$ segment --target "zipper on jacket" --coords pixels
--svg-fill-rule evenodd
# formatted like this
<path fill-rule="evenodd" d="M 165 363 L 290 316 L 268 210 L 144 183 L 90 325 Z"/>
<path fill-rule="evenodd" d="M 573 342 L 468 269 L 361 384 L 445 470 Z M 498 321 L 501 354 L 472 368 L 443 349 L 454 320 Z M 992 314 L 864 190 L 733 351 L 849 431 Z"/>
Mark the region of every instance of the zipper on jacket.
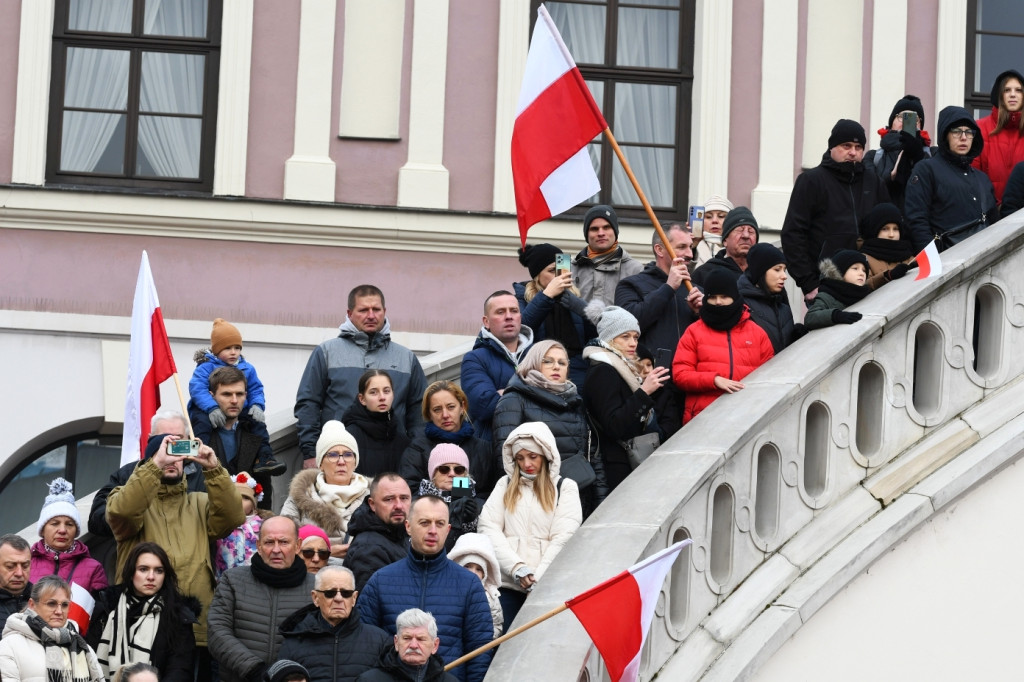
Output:
<path fill-rule="evenodd" d="M 733 381 L 734 369 L 734 365 L 733 348 L 731 340 L 731 329 L 726 331 L 727 337 L 727 344 L 729 351 L 729 379 Z"/>

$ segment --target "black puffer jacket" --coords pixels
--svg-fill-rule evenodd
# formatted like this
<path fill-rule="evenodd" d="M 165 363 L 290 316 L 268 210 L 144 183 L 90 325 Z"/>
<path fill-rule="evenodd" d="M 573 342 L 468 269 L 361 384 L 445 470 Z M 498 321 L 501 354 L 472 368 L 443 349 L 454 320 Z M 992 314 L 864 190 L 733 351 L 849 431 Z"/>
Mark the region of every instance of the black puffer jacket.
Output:
<path fill-rule="evenodd" d="M 395 419 L 393 410 L 386 413 L 372 412 L 357 401 L 351 405 L 344 415 L 342 421 L 346 428 L 354 437 L 359 447 L 359 463 L 355 471 L 371 479 L 383 472 L 396 472 L 400 464 L 402 454 L 410 443 L 404 427 Z"/>
<path fill-rule="evenodd" d="M 739 291 L 750 310 L 751 319 L 766 332 L 772 344 L 774 353 L 777 354 L 792 342 L 795 325 L 792 310 L 785 291 L 779 294 L 770 294 L 752 282 L 746 273 L 738 279 Z"/>
<path fill-rule="evenodd" d="M 956 244 L 999 219 L 993 185 L 985 173 L 971 166 L 971 162 L 981 153 L 984 144 L 979 128 L 967 110 L 961 107 L 949 106 L 940 111 L 938 122 L 938 154 L 916 165 L 906 190 L 905 219 L 915 254 L 923 249 L 936 235 L 967 226 L 972 226 L 948 238 Z M 964 126 L 975 130 L 975 135 L 969 152 L 962 156 L 950 150 L 946 133 L 955 126 Z"/>
<path fill-rule="evenodd" d="M 382 567 L 404 558 L 408 552 L 408 535 L 403 524 L 390 525 L 381 520 L 369 507 L 369 498 L 365 498 L 360 507 L 355 510 L 349 522 L 348 531 L 353 537 L 342 564 L 354 572 L 356 590 L 361 590 L 375 571 Z"/>
<path fill-rule="evenodd" d="M 394 650 L 392 638 L 382 630 L 361 620 L 356 606 L 348 617 L 335 627 L 323 618 L 318 606 L 309 604 L 288 617 L 279 629 L 284 639 L 279 655 L 280 660 L 301 661 L 308 672 L 310 681 L 353 682 L 362 673 L 375 667 L 382 653 L 388 648 Z"/>
<path fill-rule="evenodd" d="M 615 304 L 630 312 L 637 320 L 641 331 L 641 342 L 653 353 L 655 365 L 670 368 L 676 347 L 687 327 L 697 319 L 686 301 L 688 293 L 684 285 L 675 290 L 667 284 L 667 274 L 653 261 L 646 265 L 642 272 L 620 281 L 616 289 Z"/>
<path fill-rule="evenodd" d="M 782 249 L 786 256 L 789 272 L 805 294 L 818 287 L 819 280 L 818 262 L 841 249 L 856 249 L 859 220 L 878 203 L 891 201 L 886 186 L 873 171 L 866 171 L 862 162 L 838 163 L 831 158 L 830 152 L 826 151 L 819 166 L 806 171 L 797 177 L 791 195 L 781 234 Z"/>
<path fill-rule="evenodd" d="M 12 594 L 6 590 L 0 588 L 0 633 L 2 633 L 2 624 L 6 622 L 7 618 L 14 613 L 21 612 L 27 605 L 32 588 L 32 583 L 28 582 L 21 594 L 17 595 Z"/>
<path fill-rule="evenodd" d="M 493 455 L 491 443 L 470 435 L 460 440 L 451 441 L 460 446 L 467 454 L 470 464 L 470 474 L 476 483 L 477 495 L 484 499 L 489 495 L 497 480 L 503 473 L 500 463 Z M 398 472 L 408 483 L 412 491 L 417 490 L 421 480 L 430 478 L 427 469 L 431 450 L 439 443 L 444 441 L 433 438 L 422 431 L 416 435 L 403 454 Z"/>
<path fill-rule="evenodd" d="M 375 668 L 360 675 L 357 682 L 458 682 L 458 678 L 444 670 L 445 664 L 442 658 L 436 654 L 431 655 L 426 664 L 426 669 L 421 676 L 418 676 L 419 671 L 413 671 L 403 665 L 396 649 L 390 648 L 382 654 Z"/>
<path fill-rule="evenodd" d="M 159 679 L 171 682 L 191 682 L 194 678 L 194 666 L 196 654 L 196 646 L 192 624 L 196 622 L 201 609 L 201 603 L 195 598 L 179 596 L 178 607 L 172 615 L 165 609 L 161 615 L 150 653 L 149 662 L 160 671 Z M 126 590 L 126 584 L 120 584 L 98 591 L 86 638 L 87 643 L 96 650 L 107 622 L 112 612 L 116 611 L 119 598 Z"/>

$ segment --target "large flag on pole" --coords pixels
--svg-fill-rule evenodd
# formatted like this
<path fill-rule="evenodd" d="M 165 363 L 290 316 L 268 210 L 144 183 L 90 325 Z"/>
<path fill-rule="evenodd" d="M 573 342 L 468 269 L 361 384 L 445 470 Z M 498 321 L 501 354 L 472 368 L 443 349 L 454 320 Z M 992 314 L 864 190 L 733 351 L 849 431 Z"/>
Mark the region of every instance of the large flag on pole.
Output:
<path fill-rule="evenodd" d="M 566 603 L 587 631 L 603 659 L 611 681 L 625 680 L 634 682 L 638 679 L 641 655 L 660 592 L 668 572 L 681 550 L 693 541 L 688 539 L 670 546 Z"/>
<path fill-rule="evenodd" d="M 567 210 L 594 195 L 600 188 L 586 145 L 608 126 L 545 7 L 541 4 L 531 41 L 518 103 L 512 138 L 512 168 L 519 230 L 524 246 L 528 229 L 535 224 Z"/>
<path fill-rule="evenodd" d="M 147 253 L 143 251 L 133 304 L 127 385 L 121 464 L 139 460 L 149 434 L 149 422 L 160 406 L 159 385 L 174 374 L 176 370 L 151 272 Z"/>
<path fill-rule="evenodd" d="M 927 245 L 915 258 L 919 268 L 919 272 L 914 281 L 933 277 L 939 277 L 942 273 L 942 262 L 935 241 L 931 240 Z"/>

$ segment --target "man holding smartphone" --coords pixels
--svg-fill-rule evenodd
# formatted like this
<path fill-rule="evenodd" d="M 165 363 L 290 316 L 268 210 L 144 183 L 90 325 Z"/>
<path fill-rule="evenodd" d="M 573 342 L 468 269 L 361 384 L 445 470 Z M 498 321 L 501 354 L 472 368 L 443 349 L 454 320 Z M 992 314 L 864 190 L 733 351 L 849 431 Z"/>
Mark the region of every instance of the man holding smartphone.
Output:
<path fill-rule="evenodd" d="M 880 149 L 869 151 L 865 156 L 864 163 L 867 168 L 874 171 L 885 183 L 892 202 L 903 214 L 906 186 L 917 163 L 932 156 L 931 140 L 929 134 L 924 129 L 925 117 L 922 103 L 918 97 L 909 94 L 898 100 L 889 116 L 888 124 L 877 132 L 881 135 Z"/>

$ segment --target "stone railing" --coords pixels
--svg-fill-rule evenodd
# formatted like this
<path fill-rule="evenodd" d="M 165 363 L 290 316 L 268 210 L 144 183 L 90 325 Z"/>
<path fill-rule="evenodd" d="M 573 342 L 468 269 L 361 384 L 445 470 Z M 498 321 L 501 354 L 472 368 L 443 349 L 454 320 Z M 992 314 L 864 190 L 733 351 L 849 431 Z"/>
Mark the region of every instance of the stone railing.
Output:
<path fill-rule="evenodd" d="M 1021 411 L 1014 386 L 1024 366 L 1024 303 L 1024 281 L 1018 274 L 1024 266 L 1024 217 L 1011 217 L 943 254 L 944 275 L 917 282 L 910 276 L 889 284 L 852 308 L 865 314 L 860 322 L 812 332 L 748 377 L 745 390 L 719 399 L 665 444 L 603 503 L 560 553 L 521 611 L 516 624 L 523 623 L 684 537 L 694 540 L 674 565 L 662 591 L 642 660 L 641 679 L 651 679 L 679 649 L 692 662 L 665 674 L 672 679 L 697 678 L 753 619 L 804 571 L 864 521 Z M 541 670 L 546 680 L 604 679 L 602 663 L 584 630 L 570 614 L 562 614 L 500 646 L 487 680 L 522 680 Z M 739 587 L 758 570 L 772 586 L 756 600 L 740 599 L 742 607 L 728 608 Z M 966 414 L 991 395 L 979 419 L 991 423 L 979 427 Z M 833 523 L 812 524 L 830 512 Z"/>

